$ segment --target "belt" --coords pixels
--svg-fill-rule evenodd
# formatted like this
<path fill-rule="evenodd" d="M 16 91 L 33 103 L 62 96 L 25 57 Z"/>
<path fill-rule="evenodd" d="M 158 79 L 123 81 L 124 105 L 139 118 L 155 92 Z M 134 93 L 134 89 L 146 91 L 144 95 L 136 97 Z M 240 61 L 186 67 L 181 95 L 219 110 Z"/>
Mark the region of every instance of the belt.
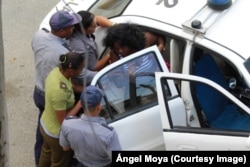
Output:
<path fill-rule="evenodd" d="M 35 86 L 35 92 L 42 96 L 46 96 L 45 95 L 44 91 L 41 90 Z"/>

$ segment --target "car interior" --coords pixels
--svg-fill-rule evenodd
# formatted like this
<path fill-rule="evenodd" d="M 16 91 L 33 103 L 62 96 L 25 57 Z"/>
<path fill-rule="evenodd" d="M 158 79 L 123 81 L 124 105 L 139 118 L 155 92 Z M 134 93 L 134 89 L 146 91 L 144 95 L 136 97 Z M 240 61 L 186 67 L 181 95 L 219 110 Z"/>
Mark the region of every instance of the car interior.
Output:
<path fill-rule="evenodd" d="M 237 105 L 233 103 L 226 97 L 217 91 L 210 87 L 206 85 L 197 82 L 194 86 L 195 98 L 197 99 L 199 107 L 202 111 L 205 116 L 206 121 L 211 128 L 225 129 L 238 130 L 245 130 L 249 131 L 250 127 L 250 115 L 245 112 L 241 111 Z M 215 82 L 221 86 L 225 89 L 231 92 L 232 90 L 232 84 L 236 84 L 230 80 L 230 83 L 227 82 L 227 76 L 225 74 L 226 69 L 223 74 L 215 60 L 213 56 L 209 54 L 202 54 L 195 58 L 196 62 L 194 64 L 194 70 L 193 68 L 194 75 L 200 76 L 211 80 Z M 237 76 L 230 76 L 236 79 L 239 75 Z M 236 73 L 231 73 L 232 75 Z M 231 69 L 233 68 L 228 68 Z"/>
<path fill-rule="evenodd" d="M 152 103 L 152 105 L 157 105 L 157 97 L 155 85 L 154 86 L 155 82 L 150 83 L 140 84 L 139 87 L 134 85 L 141 77 L 145 77 L 144 75 L 148 75 L 147 77 L 151 77 L 153 82 L 156 79 L 150 74 L 145 73 L 134 77 L 130 77 L 129 88 L 130 86 L 130 92 L 127 92 L 130 96 L 129 100 L 119 99 L 121 91 L 119 88 L 111 92 L 115 94 L 111 98 L 113 99 L 108 99 L 112 96 L 107 97 L 110 105 L 108 106 L 104 105 L 103 110 L 101 114 L 107 119 L 112 118 L 110 119 L 124 115 L 124 114 L 136 112 L 147 106 Z M 158 35 L 165 39 L 165 43 L 164 48 L 165 48 L 163 52 L 161 52 L 162 56 L 165 61 L 167 66 L 168 66 L 170 71 L 172 70 L 176 72 L 181 72 L 182 63 L 184 54 L 185 42 L 169 35 L 161 31 L 150 27 L 140 26 L 143 31 L 148 31 Z M 107 84 L 107 80 L 101 79 L 99 82 L 99 86 L 105 88 L 105 84 Z M 140 92 L 140 89 L 145 91 L 150 92 L 147 96 L 143 95 L 138 96 L 138 92 Z M 109 50 L 104 48 L 105 51 L 103 53 L 107 52 Z M 114 88 L 116 86 L 108 86 Z M 108 84 L 112 84 L 109 81 Z M 126 112 L 130 110 L 132 112 Z M 173 55 L 172 57 L 169 55 Z"/>

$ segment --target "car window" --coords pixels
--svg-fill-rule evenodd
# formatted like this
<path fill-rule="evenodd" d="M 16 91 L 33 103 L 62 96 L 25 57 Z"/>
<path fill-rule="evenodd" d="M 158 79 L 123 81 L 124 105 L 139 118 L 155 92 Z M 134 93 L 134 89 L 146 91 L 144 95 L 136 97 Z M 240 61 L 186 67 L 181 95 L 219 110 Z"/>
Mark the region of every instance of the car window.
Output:
<path fill-rule="evenodd" d="M 250 128 L 250 115 L 246 112 L 233 101 L 229 98 L 214 88 L 206 84 L 198 82 L 185 80 L 174 79 L 174 82 L 183 83 L 187 84 L 192 85 L 192 97 L 196 107 L 196 111 L 199 116 L 198 118 L 201 125 L 200 127 L 193 127 L 189 125 L 184 125 L 180 126 L 179 119 L 174 118 L 174 111 L 168 112 L 169 116 L 169 121 L 171 124 L 171 129 L 182 128 L 200 128 L 210 130 L 216 130 L 240 132 L 248 132 L 249 134 Z M 167 88 L 167 81 L 164 77 L 161 82 L 163 88 Z M 170 100 L 169 95 L 165 93 L 165 104 L 169 106 L 168 101 Z M 178 115 L 178 117 L 182 117 L 185 115 Z"/>
<path fill-rule="evenodd" d="M 210 52 L 209 50 L 205 50 L 198 47 L 194 49 L 194 53 L 193 60 L 194 60 L 193 69 L 195 69 L 197 63 L 202 57 L 207 56 L 206 61 L 207 62 L 203 64 L 207 64 L 208 61 L 211 65 L 209 67 L 212 71 L 217 70 L 217 74 L 218 73 L 222 76 L 223 80 L 223 82 L 214 77 L 213 80 L 217 83 L 218 83 L 244 103 L 249 106 L 250 104 L 250 90 L 241 74 L 238 72 L 240 72 L 234 64 L 230 61 L 224 58 L 224 57 L 217 53 Z M 193 70 L 192 74 L 195 74 L 195 70 Z M 208 78 L 208 75 L 203 77 Z"/>
<path fill-rule="evenodd" d="M 145 32 L 151 34 L 149 37 L 149 39 L 151 35 L 151 39 L 149 42 L 150 45 L 154 45 L 155 44 L 157 46 L 161 53 L 163 58 L 165 61 L 168 67 L 170 72 L 176 72 L 181 73 L 182 69 L 183 59 L 184 61 L 184 55 L 186 44 L 186 42 L 181 38 L 174 36 L 172 35 L 174 34 L 168 34 L 168 33 L 161 30 L 156 29 L 152 27 L 150 27 L 139 25 L 139 27 Z M 159 42 L 159 39 L 163 40 L 161 41 L 163 42 Z M 161 44 L 164 47 L 160 47 Z"/>
<path fill-rule="evenodd" d="M 131 0 L 104 0 L 97 2 L 89 11 L 92 13 L 96 14 L 94 15 L 99 15 L 104 16 L 108 18 L 112 18 L 112 17 L 120 15 L 125 9 L 131 1 Z"/>
<path fill-rule="evenodd" d="M 154 52 L 149 52 L 149 53 L 142 55 L 123 64 L 111 70 L 101 77 L 98 81 L 98 86 L 104 90 L 106 96 L 105 97 L 102 104 L 103 109 L 101 115 L 108 119 L 117 119 L 123 116 L 127 116 L 132 114 L 143 110 L 158 104 L 157 99 L 157 95 L 155 81 L 155 71 L 162 71 L 161 67 L 155 56 L 156 56 Z"/>

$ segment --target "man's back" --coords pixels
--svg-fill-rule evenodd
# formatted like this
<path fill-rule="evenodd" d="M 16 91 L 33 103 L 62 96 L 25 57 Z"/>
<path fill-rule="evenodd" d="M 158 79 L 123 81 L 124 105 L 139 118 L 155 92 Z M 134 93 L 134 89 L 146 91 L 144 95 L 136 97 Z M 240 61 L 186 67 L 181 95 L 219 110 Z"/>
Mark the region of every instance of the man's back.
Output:
<path fill-rule="evenodd" d="M 117 135 L 115 131 L 112 127 L 108 127 L 104 118 L 100 117 L 88 117 L 82 114 L 81 118 L 69 119 L 64 120 L 61 131 L 60 140 L 60 144 L 64 146 L 70 146 L 74 150 L 76 158 L 85 165 L 90 166 L 103 166 L 107 165 L 111 163 L 111 150 L 120 150 L 120 144 Z"/>
<path fill-rule="evenodd" d="M 67 43 L 66 42 L 65 40 L 52 34 L 43 30 L 39 30 L 34 36 L 32 39 L 32 49 L 34 53 L 35 63 L 36 74 L 35 75 L 35 84 L 40 90 L 44 91 L 44 86 L 45 80 L 49 72 L 60 64 L 59 60 L 59 56 L 63 54 L 66 54 L 69 50 L 63 45 Z"/>

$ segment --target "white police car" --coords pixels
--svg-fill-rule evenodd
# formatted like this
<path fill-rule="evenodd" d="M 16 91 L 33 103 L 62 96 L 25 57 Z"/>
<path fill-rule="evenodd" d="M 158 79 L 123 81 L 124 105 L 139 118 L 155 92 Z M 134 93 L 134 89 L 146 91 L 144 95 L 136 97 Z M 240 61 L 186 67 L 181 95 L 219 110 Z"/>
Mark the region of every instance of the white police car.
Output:
<path fill-rule="evenodd" d="M 92 85 L 97 85 L 105 90 L 106 95 L 103 101 L 103 109 L 102 114 L 113 127 L 117 130 L 123 150 L 205 150 L 250 150 L 250 111 L 249 107 L 250 103 L 250 51 L 248 41 L 250 37 L 250 25 L 248 21 L 250 1 L 246 0 L 131 0 L 62 0 L 56 6 L 45 18 L 40 27 L 49 29 L 48 20 L 53 12 L 60 9 L 76 12 L 80 10 L 88 10 L 93 13 L 111 18 L 115 23 L 135 23 L 143 27 L 161 34 L 166 38 L 166 51 L 162 56 L 155 46 L 145 49 L 127 57 L 108 66 L 99 72 L 92 81 Z M 157 69 L 128 78 L 129 89 L 122 89 L 118 86 L 119 80 L 109 77 L 117 70 L 132 61 L 146 57 L 152 58 Z M 102 39 L 106 33 L 106 28 L 100 28 L 95 31 L 99 54 L 103 54 L 106 48 L 102 47 Z M 164 61 L 170 62 L 170 74 Z M 147 78 L 144 83 L 136 84 L 143 77 Z"/>

